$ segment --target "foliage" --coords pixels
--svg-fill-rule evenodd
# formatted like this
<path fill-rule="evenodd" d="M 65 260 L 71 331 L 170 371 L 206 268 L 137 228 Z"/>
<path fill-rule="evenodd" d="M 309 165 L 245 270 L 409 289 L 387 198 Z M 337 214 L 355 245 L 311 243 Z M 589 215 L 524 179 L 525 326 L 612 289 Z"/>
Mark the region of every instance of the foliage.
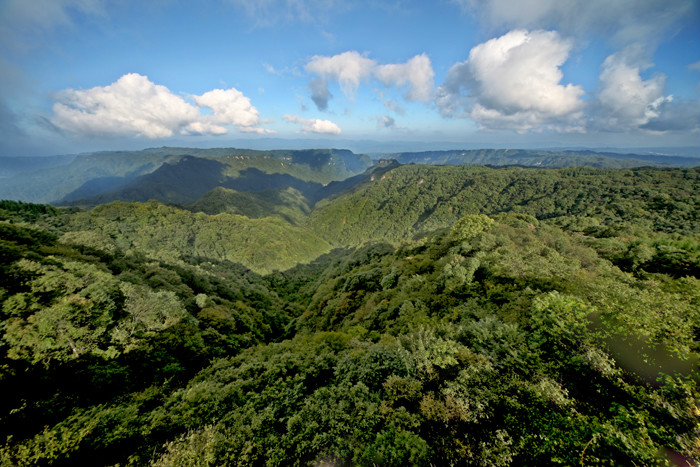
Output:
<path fill-rule="evenodd" d="M 47 206 L 2 203 L 6 216 L 0 223 L 0 392 L 1 465 L 150 465 L 157 466 L 282 465 L 445 465 L 492 466 L 693 464 L 700 458 L 700 277 L 697 190 L 700 174 L 696 169 L 613 171 L 576 168 L 549 171 L 471 167 L 389 167 L 361 179 L 354 189 L 320 202 L 307 219 L 308 203 L 294 190 L 249 194 L 219 190 L 198 204 L 206 214 L 157 203 L 110 203 L 86 212 L 57 211 Z M 249 201 L 244 217 L 228 204 Z M 301 155 L 309 166 L 324 163 L 311 153 Z"/>
<path fill-rule="evenodd" d="M 258 219 L 252 219 L 235 214 L 223 213 L 211 216 L 201 213 L 193 213 L 186 210 L 152 201 L 147 203 L 126 203 L 116 202 L 100 206 L 88 212 L 78 213 L 69 218 L 67 227 L 71 232 L 65 240 L 92 241 L 82 237 L 98 235 L 100 243 L 108 248 L 117 247 L 128 252 L 140 252 L 155 260 L 170 262 L 178 262 L 189 256 L 194 256 L 240 263 L 258 272 L 269 272 L 275 269 L 288 268 L 300 262 L 307 262 L 328 251 L 329 245 L 305 228 L 294 226 L 278 218 L 266 217 Z"/>
<path fill-rule="evenodd" d="M 693 167 L 698 165 L 698 159 L 694 157 L 687 157 L 646 154 L 622 154 L 605 152 L 583 151 L 571 151 L 506 149 L 480 149 L 476 150 L 455 150 L 400 153 L 391 155 L 403 164 L 461 165 L 465 164 L 498 166 L 513 165 L 548 168 L 556 168 L 578 166 L 585 166 L 608 169 L 628 168 L 648 166 L 661 167 L 675 166 L 684 167 Z"/>
<path fill-rule="evenodd" d="M 309 223 L 313 229 L 334 245 L 357 245 L 369 240 L 399 242 L 414 235 L 449 227 L 462 217 L 471 214 L 495 215 L 505 213 L 528 215 L 538 220 L 588 234 L 596 229 L 619 229 L 631 224 L 644 231 L 693 235 L 700 231 L 700 169 L 667 169 L 599 170 L 581 167 L 552 170 L 512 168 L 491 168 L 472 166 L 399 166 L 362 183 L 342 196 L 321 201 L 311 214 Z"/>

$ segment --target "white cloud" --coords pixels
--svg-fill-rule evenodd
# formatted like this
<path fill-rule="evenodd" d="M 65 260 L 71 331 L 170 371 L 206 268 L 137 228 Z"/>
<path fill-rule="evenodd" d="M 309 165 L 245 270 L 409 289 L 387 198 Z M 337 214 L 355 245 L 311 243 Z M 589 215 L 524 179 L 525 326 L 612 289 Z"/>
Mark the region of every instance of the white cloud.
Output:
<path fill-rule="evenodd" d="M 305 133 L 330 134 L 341 134 L 341 129 L 336 124 L 328 120 L 314 119 L 306 119 L 296 115 L 284 114 L 283 119 L 288 122 L 295 124 L 301 124 L 301 131 Z"/>
<path fill-rule="evenodd" d="M 219 135 L 229 132 L 223 125 L 235 125 L 243 132 L 265 132 L 259 127 L 260 121 L 257 110 L 244 95 L 235 89 L 215 90 L 193 98 L 198 105 L 209 107 L 213 112 L 213 116 L 202 116 L 198 107 L 187 102 L 183 98 L 172 93 L 167 87 L 154 84 L 145 76 L 134 73 L 123 76 L 115 82 L 107 86 L 81 90 L 68 89 L 59 93 L 53 108 L 54 115 L 50 120 L 52 124 L 61 129 L 82 136 L 140 136 L 150 138 L 162 138 L 176 135 L 200 134 Z"/>
<path fill-rule="evenodd" d="M 53 105 L 54 116 L 50 121 L 61 129 L 84 135 L 109 135 L 134 134 L 151 138 L 168 137 L 182 130 L 189 124 L 199 119 L 199 110 L 180 97 L 173 94 L 164 86 L 156 85 L 140 74 L 131 73 L 123 76 L 113 84 L 103 87 L 97 87 L 87 90 L 65 90 L 58 95 L 58 102 Z"/>
<path fill-rule="evenodd" d="M 348 51 L 334 56 L 315 56 L 310 59 L 305 68 L 307 72 L 319 75 L 308 85 L 312 91 L 312 97 L 319 110 L 325 110 L 331 96 L 328 87 L 328 81 L 337 81 L 346 97 L 353 101 L 360 83 L 367 81 L 373 77 L 387 86 L 408 86 L 404 98 L 410 101 L 430 102 L 434 86 L 434 73 L 431 62 L 428 56 L 424 54 L 418 55 L 404 63 L 379 65 L 375 60 L 370 59 L 356 51 Z"/>
<path fill-rule="evenodd" d="M 625 45 L 635 42 L 647 42 L 659 40 L 665 31 L 668 31 L 675 22 L 683 18 L 693 7 L 693 0 L 520 0 L 453 0 L 493 27 L 540 29 L 555 29 L 579 36 L 595 33 L 609 35 L 618 43 Z"/>
<path fill-rule="evenodd" d="M 180 134 L 197 135 L 220 135 L 227 134 L 228 130 L 225 128 L 214 124 L 210 122 L 202 121 L 195 121 L 188 124 L 180 130 Z"/>
<path fill-rule="evenodd" d="M 431 98 L 434 85 L 434 73 L 429 56 L 422 54 L 414 57 L 403 64 L 390 64 L 377 66 L 374 72 L 375 76 L 383 83 L 388 86 L 396 85 L 400 86 L 408 84 L 409 88 L 405 99 L 412 101 L 429 102 Z"/>
<path fill-rule="evenodd" d="M 700 126 L 700 114 L 697 110 L 698 102 L 678 101 L 671 95 L 665 95 L 664 89 L 666 76 L 662 74 L 655 75 L 646 80 L 642 79 L 641 72 L 652 66 L 641 59 L 644 53 L 636 48 L 627 48 L 621 52 L 608 56 L 603 64 L 600 78 L 597 104 L 592 124 L 606 131 L 627 131 L 640 129 L 657 132 L 695 130 Z"/>
<path fill-rule="evenodd" d="M 329 57 L 325 56 L 315 56 L 306 64 L 306 71 L 319 75 L 325 79 L 333 79 L 339 82 L 344 93 L 351 99 L 353 99 L 360 82 L 369 78 L 376 65 L 375 61 L 367 58 L 355 51 L 349 51 Z"/>
<path fill-rule="evenodd" d="M 200 96 L 194 96 L 193 98 L 196 104 L 201 107 L 209 107 L 213 112 L 213 122 L 217 124 L 228 125 L 228 124 L 236 126 L 241 131 L 263 133 L 267 131 L 259 127 L 261 123 L 258 110 L 251 104 L 250 99 L 234 88 L 226 90 L 216 89 L 208 92 Z"/>
<path fill-rule="evenodd" d="M 563 76 L 559 67 L 566 61 L 573 45 L 553 31 L 534 31 L 516 30 L 476 46 L 470 51 L 468 60 L 453 66 L 449 71 L 445 83 L 437 89 L 435 102 L 443 115 L 469 116 L 486 129 L 512 129 L 520 131 L 537 130 L 547 127 L 560 130 L 578 128 L 576 121 L 582 116 L 583 104 L 581 98 L 584 92 L 580 86 L 559 84 Z"/>
<path fill-rule="evenodd" d="M 631 63 L 624 53 L 618 53 L 610 56 L 604 61 L 600 78 L 600 90 L 598 98 L 602 111 L 599 117 L 606 117 L 603 126 L 609 128 L 635 128 L 645 124 L 658 115 L 655 109 L 666 98 L 663 94 L 665 76 L 657 75 L 645 81 L 641 78 L 642 65 Z"/>

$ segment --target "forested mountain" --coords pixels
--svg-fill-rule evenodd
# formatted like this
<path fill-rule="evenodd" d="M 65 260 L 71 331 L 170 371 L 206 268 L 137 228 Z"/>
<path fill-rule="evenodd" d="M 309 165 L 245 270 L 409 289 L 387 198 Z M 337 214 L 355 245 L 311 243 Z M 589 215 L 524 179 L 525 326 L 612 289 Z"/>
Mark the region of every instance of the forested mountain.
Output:
<path fill-rule="evenodd" d="M 233 148 L 204 149 L 163 147 L 129 152 L 103 152 L 73 156 L 58 156 L 46 158 L 29 158 L 23 163 L 15 158 L 0 159 L 0 177 L 5 176 L 0 185 L 0 199 L 68 205 L 92 206 L 112 201 L 146 201 L 153 199 L 166 203 L 189 204 L 218 186 L 242 192 L 282 189 L 290 187 L 300 191 L 312 204 L 359 181 L 353 177 L 363 174 L 373 164 L 368 156 L 341 149 L 283 150 L 263 151 Z M 583 166 L 599 168 L 629 168 L 645 166 L 668 167 L 695 167 L 700 165 L 700 158 L 643 154 L 618 154 L 610 152 L 534 150 L 485 149 L 417 152 L 386 155 L 402 164 L 521 166 L 548 168 Z M 32 171 L 32 161 L 38 161 Z"/>
<path fill-rule="evenodd" d="M 181 466 L 334 465 L 399 466 L 694 465 L 700 458 L 700 169 L 495 168 L 491 167 L 402 165 L 387 160 L 362 174 L 361 162 L 333 183 L 326 153 L 302 152 L 294 163 L 288 155 L 211 155 L 159 154 L 163 163 L 131 180 L 151 180 L 153 190 L 183 205 L 115 201 L 87 210 L 8 201 L 0 202 L 0 383 L 1 465 Z M 262 172 L 261 180 L 301 180 L 315 188 L 261 182 L 256 187 L 216 185 L 204 191 L 198 186 L 239 179 L 253 169 Z M 185 184 L 188 174 L 200 183 L 170 193 L 167 183 Z"/>
<path fill-rule="evenodd" d="M 682 169 L 662 169 L 600 170 L 589 168 L 570 168 L 550 170 L 515 168 L 490 168 L 475 166 L 411 166 L 392 167 L 379 176 L 370 178 L 339 196 L 317 203 L 309 221 L 314 230 L 335 245 L 358 244 L 368 240 L 398 240 L 415 234 L 449 226 L 465 215 L 476 213 L 496 214 L 503 212 L 517 212 L 563 224 L 578 223 L 580 228 L 608 225 L 619 218 L 656 231 L 672 231 L 680 228 L 685 233 L 700 233 L 699 213 L 700 203 L 700 168 Z"/>
<path fill-rule="evenodd" d="M 0 198 L 19 200 L 26 202 L 41 202 L 94 205 L 116 200 L 129 201 L 144 201 L 155 199 L 165 202 L 189 203 L 217 186 L 223 186 L 244 191 L 292 186 L 305 188 L 311 193 L 319 187 L 332 181 L 342 180 L 365 171 L 371 164 L 369 157 L 338 149 L 318 150 L 288 150 L 260 151 L 232 148 L 210 149 L 180 148 L 159 148 L 132 152 L 105 152 L 80 155 L 68 165 L 19 175 L 3 181 L 0 187 Z"/>
<path fill-rule="evenodd" d="M 477 164 L 498 166 L 513 165 L 555 168 L 579 166 L 588 166 L 596 168 L 629 168 L 645 166 L 666 167 L 694 167 L 700 165 L 700 158 L 695 157 L 672 156 L 648 154 L 623 154 L 611 152 L 598 152 L 586 150 L 572 151 L 505 149 L 483 149 L 479 150 L 463 150 L 408 152 L 391 154 L 386 156 L 393 158 L 404 164 L 460 165 L 464 164 L 473 165 Z"/>

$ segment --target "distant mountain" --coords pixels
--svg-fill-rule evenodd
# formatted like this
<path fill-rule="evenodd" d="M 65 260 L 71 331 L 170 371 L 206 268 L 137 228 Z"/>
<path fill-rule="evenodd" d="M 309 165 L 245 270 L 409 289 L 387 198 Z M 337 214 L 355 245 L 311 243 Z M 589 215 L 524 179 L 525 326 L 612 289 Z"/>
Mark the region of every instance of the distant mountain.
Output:
<path fill-rule="evenodd" d="M 72 199 L 95 195 L 101 192 L 125 185 L 138 176 L 151 172 L 159 167 L 167 160 L 174 160 L 179 157 L 160 150 L 147 150 L 136 152 L 108 152 L 79 155 L 69 164 L 58 167 L 23 173 L 3 181 L 0 185 L 0 198 L 31 202 L 54 203 L 71 196 L 75 191 Z"/>
<path fill-rule="evenodd" d="M 369 158 L 344 150 L 273 151 L 264 153 L 257 151 L 237 150 L 233 149 L 222 155 L 211 153 L 218 150 L 207 150 L 202 152 L 206 157 L 196 157 L 191 155 L 175 156 L 175 160 L 166 161 L 156 170 L 131 179 L 123 178 L 123 185 L 116 184 L 114 190 L 105 190 L 92 196 L 81 196 L 95 181 L 90 181 L 61 200 L 60 204 L 99 205 L 112 201 L 144 201 L 156 199 L 162 202 L 186 204 L 194 202 L 204 194 L 218 187 L 226 188 L 240 192 L 255 192 L 291 188 L 298 191 L 309 200 L 315 200 L 322 196 L 323 186 L 365 171 L 370 165 Z M 118 183 L 113 178 L 110 183 Z"/>
<path fill-rule="evenodd" d="M 22 173 L 33 172 L 39 170 L 57 167 L 68 164 L 77 156 L 75 155 L 56 155 L 58 156 L 38 157 L 0 157 L 0 179 L 5 178 L 12 177 Z"/>
<path fill-rule="evenodd" d="M 586 166 L 609 169 L 647 166 L 664 167 L 692 167 L 700 165 L 700 158 L 646 154 L 622 154 L 610 152 L 601 153 L 588 150 L 574 151 L 529 150 L 517 149 L 482 149 L 478 150 L 457 150 L 413 152 L 404 152 L 386 155 L 403 164 L 458 165 L 490 165 L 497 166 L 516 165 L 528 167 L 556 168 L 576 166 Z"/>
<path fill-rule="evenodd" d="M 372 165 L 369 157 L 340 149 L 288 150 L 261 151 L 232 148 L 200 149 L 191 148 L 155 148 L 132 152 L 105 152 L 81 155 L 67 165 L 20 174 L 3 181 L 0 187 L 0 199 L 69 204 L 99 204 L 114 200 L 127 201 L 157 199 L 166 202 L 190 203 L 217 186 L 224 186 L 242 191 L 272 189 L 291 186 L 309 193 L 332 181 L 342 180 L 362 172 Z"/>
<path fill-rule="evenodd" d="M 555 168 L 578 166 L 621 169 L 646 166 L 663 167 L 691 167 L 700 165 L 700 158 L 651 154 L 624 154 L 583 150 L 552 150 L 496 149 L 403 152 L 385 155 L 384 161 L 373 167 L 369 156 L 357 154 L 345 149 L 261 150 L 233 148 L 198 149 L 194 148 L 163 147 L 127 152 L 103 152 L 74 156 L 57 156 L 53 158 L 36 158 L 38 170 L 29 171 L 31 166 L 13 158 L 0 159 L 0 169 L 12 174 L 0 182 L 0 199 L 6 199 L 67 205 L 95 206 L 117 200 L 128 202 L 155 199 L 165 203 L 191 204 L 218 187 L 234 190 L 240 195 L 224 197 L 230 201 L 224 212 L 242 212 L 249 208 L 233 207 L 233 198 L 244 203 L 241 193 L 270 192 L 263 196 L 246 197 L 256 213 L 275 212 L 266 202 L 288 188 L 296 190 L 307 207 L 363 183 L 379 171 L 386 171 L 388 164 L 471 165 Z M 296 206 L 286 215 L 296 219 L 301 211 Z"/>

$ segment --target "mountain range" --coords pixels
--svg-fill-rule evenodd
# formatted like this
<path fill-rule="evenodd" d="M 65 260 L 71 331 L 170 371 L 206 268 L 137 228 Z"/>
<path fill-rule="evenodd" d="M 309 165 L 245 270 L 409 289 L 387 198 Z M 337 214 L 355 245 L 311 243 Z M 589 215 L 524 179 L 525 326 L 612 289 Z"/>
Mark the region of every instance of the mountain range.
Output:
<path fill-rule="evenodd" d="M 13 193 L 23 201 L 0 200 L 0 394 L 0 465 L 26 466 L 367 466 L 695 465 L 700 456 L 700 167 L 648 166 L 655 160 L 584 153 L 508 151 L 457 151 L 387 155 L 374 159 L 343 150 L 279 150 L 160 148 L 131 153 L 112 152 L 83 155 L 64 165 L 3 179 L 1 198 Z"/>
<path fill-rule="evenodd" d="M 221 187 L 248 192 L 290 187 L 299 190 L 310 200 L 317 201 L 331 193 L 323 187 L 327 184 L 346 180 L 367 170 L 374 162 L 366 155 L 359 155 L 347 150 L 332 149 L 298 150 L 273 150 L 267 151 L 231 148 L 206 149 L 165 147 L 127 152 L 103 152 L 71 156 L 56 156 L 52 158 L 0 158 L 0 174 L 6 174 L 0 185 L 0 198 L 39 203 L 95 205 L 114 200 L 129 201 L 146 201 L 150 199 L 183 204 L 192 202 L 214 188 Z M 700 158 L 641 154 L 600 153 L 588 151 L 500 150 L 486 149 L 482 150 L 459 150 L 385 154 L 382 159 L 393 159 L 402 164 L 463 165 L 521 166 L 525 167 L 558 168 L 572 166 L 588 166 L 598 168 L 669 167 L 690 167 L 700 165 Z M 37 170 L 30 170 L 30 164 L 35 164 Z"/>

